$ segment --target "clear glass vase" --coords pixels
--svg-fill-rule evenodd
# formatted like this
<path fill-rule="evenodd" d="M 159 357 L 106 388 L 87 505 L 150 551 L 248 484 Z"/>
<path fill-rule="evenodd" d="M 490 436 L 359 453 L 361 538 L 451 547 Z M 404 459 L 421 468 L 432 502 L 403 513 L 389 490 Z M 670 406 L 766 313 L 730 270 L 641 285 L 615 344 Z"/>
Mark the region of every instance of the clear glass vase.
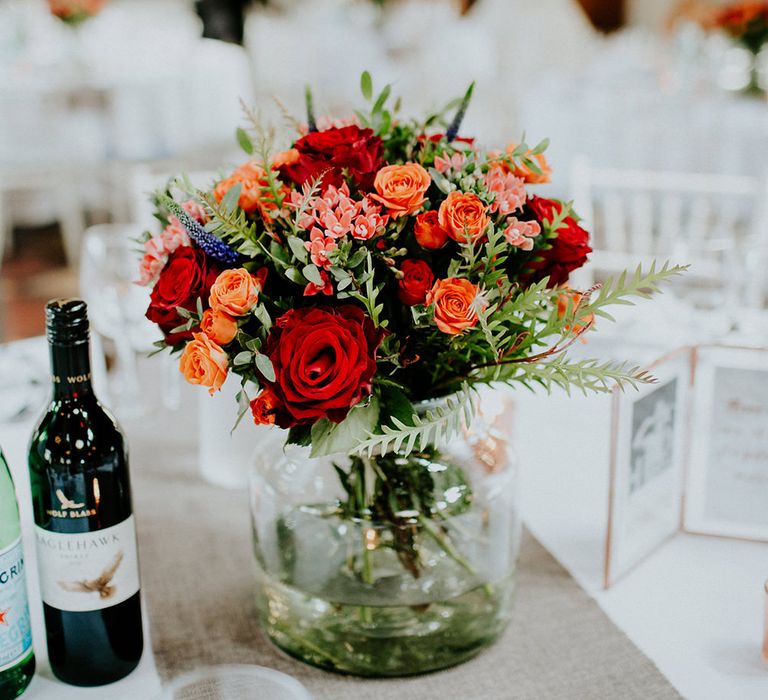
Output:
<path fill-rule="evenodd" d="M 289 446 L 274 460 L 263 454 L 256 462 L 252 476 L 251 500 L 257 579 L 257 604 L 263 627 L 275 645 L 302 661 L 328 670 L 364 676 L 404 676 L 437 670 L 468 660 L 497 639 L 509 621 L 520 530 L 516 496 L 516 466 L 503 426 L 507 417 L 503 411 L 490 420 L 481 416 L 457 439 L 407 455 L 400 453 L 310 458 L 308 448 Z"/>

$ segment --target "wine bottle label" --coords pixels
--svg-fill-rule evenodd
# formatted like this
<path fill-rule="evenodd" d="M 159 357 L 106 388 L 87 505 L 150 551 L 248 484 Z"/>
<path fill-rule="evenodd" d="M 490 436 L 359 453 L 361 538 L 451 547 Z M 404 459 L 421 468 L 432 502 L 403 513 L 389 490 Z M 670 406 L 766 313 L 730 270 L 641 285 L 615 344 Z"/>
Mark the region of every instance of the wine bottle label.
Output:
<path fill-rule="evenodd" d="M 0 672 L 7 670 L 27 656 L 32 645 L 32 637 L 24 570 L 24 562 L 21 538 L 0 552 Z"/>
<path fill-rule="evenodd" d="M 114 606 L 126 600 L 138 592 L 140 587 L 134 518 L 130 517 L 118 525 L 86 533 L 69 534 L 52 532 L 36 526 L 37 547 L 42 599 L 47 604 L 60 610 L 76 612 L 99 610 Z"/>

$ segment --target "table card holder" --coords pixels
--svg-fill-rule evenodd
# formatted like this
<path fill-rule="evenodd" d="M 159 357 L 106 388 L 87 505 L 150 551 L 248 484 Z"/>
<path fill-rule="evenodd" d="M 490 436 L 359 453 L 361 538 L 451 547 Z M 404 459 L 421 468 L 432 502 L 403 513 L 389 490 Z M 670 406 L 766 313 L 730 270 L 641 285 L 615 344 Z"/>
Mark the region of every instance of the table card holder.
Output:
<path fill-rule="evenodd" d="M 680 505 L 684 478 L 685 452 L 685 425 L 690 384 L 691 350 L 684 348 L 663 357 L 652 364 L 649 369 L 657 379 L 656 383 L 641 386 L 638 392 L 616 390 L 613 395 L 608 520 L 605 551 L 604 584 L 606 588 L 651 554 L 676 533 L 680 526 Z"/>
<path fill-rule="evenodd" d="M 768 540 L 768 348 L 715 345 L 702 345 L 680 349 L 663 357 L 650 367 L 659 382 L 642 387 L 640 392 L 614 393 L 608 518 L 603 585 L 608 588 L 678 532 L 761 541 Z"/>
<path fill-rule="evenodd" d="M 690 453 L 684 512 L 684 530 L 693 533 L 768 541 L 768 349 L 715 346 L 701 346 L 693 350 L 695 401 L 691 404 Z"/>

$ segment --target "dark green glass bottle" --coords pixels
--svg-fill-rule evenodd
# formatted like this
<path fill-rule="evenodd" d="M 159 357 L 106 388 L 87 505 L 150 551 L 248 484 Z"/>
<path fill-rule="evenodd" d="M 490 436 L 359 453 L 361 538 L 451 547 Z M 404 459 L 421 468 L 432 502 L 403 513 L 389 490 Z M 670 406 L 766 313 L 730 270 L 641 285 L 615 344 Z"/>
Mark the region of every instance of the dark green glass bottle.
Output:
<path fill-rule="evenodd" d="M 32 437 L 29 456 L 39 569 L 49 658 L 53 672 L 61 681 L 80 686 L 97 686 L 117 681 L 130 673 L 140 662 L 143 643 L 138 564 L 126 448 L 122 434 L 113 418 L 101 407 L 91 387 L 87 309 L 84 301 L 75 299 L 50 301 L 46 308 L 46 327 L 50 350 L 53 386 L 52 402 Z"/>
<path fill-rule="evenodd" d="M 25 581 L 25 565 L 22 547 L 19 515 L 13 481 L 2 451 L 0 451 L 0 700 L 10 700 L 22 694 L 31 681 L 35 670 L 35 658 L 32 646 L 31 628 Z"/>

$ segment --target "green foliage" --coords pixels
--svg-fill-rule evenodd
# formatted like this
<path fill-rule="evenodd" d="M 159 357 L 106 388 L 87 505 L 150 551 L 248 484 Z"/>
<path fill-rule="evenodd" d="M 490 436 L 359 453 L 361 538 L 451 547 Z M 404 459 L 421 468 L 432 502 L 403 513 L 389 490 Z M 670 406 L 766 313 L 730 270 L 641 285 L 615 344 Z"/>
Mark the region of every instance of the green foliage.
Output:
<path fill-rule="evenodd" d="M 416 413 L 412 415 L 409 424 L 394 416 L 391 417 L 391 425 L 382 425 L 380 434 L 369 433 L 367 439 L 360 441 L 355 448 L 354 453 L 371 455 L 375 452 L 382 454 L 397 452 L 410 453 L 416 448 L 423 450 L 432 445 L 440 445 L 458 432 L 463 425 L 469 425 L 475 412 L 474 395 L 469 385 L 465 384 L 460 392 L 445 399 L 444 405 L 438 404 L 424 411 L 423 416 Z"/>
<path fill-rule="evenodd" d="M 368 101 L 370 101 L 372 97 L 372 91 L 373 91 L 371 74 L 368 71 L 364 71 L 361 75 L 361 79 L 360 84 L 363 97 Z"/>
<path fill-rule="evenodd" d="M 344 420 L 338 424 L 323 418 L 313 425 L 311 431 L 312 445 L 311 456 L 316 457 L 341 453 L 349 453 L 356 447 L 359 441 L 359 436 L 368 434 L 376 429 L 379 420 L 380 408 L 379 399 L 373 395 L 366 404 L 359 405 L 352 409 Z"/>
<path fill-rule="evenodd" d="M 658 271 L 654 260 L 649 271 L 645 274 L 639 264 L 634 273 L 630 275 L 625 271 L 617 278 L 608 280 L 581 310 L 578 318 L 583 318 L 591 314 L 604 317 L 609 320 L 614 320 L 604 307 L 612 305 L 633 305 L 631 298 L 647 298 L 660 291 L 660 284 L 685 272 L 689 266 L 671 265 L 666 261 Z"/>

